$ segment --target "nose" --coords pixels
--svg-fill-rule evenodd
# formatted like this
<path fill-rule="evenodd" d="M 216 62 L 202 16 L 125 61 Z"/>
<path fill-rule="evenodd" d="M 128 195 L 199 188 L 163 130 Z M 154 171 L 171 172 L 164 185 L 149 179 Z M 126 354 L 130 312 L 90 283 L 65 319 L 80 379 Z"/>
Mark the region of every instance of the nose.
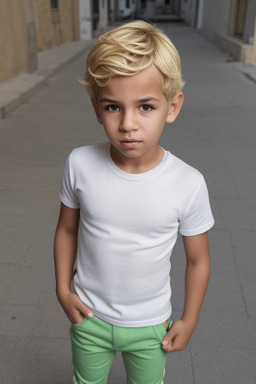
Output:
<path fill-rule="evenodd" d="M 131 131 L 136 130 L 138 129 L 138 125 L 137 120 L 136 113 L 135 111 L 127 110 L 123 112 L 122 117 L 120 124 L 120 131 L 127 132 Z"/>

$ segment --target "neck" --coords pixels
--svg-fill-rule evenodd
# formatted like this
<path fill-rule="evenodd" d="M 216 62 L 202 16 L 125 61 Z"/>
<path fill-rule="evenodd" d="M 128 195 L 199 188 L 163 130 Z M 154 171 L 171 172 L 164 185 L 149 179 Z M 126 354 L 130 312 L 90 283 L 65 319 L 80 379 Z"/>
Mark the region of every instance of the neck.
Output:
<path fill-rule="evenodd" d="M 148 151 L 144 154 L 139 157 L 128 157 L 121 155 L 120 157 L 120 152 L 115 148 L 111 145 L 110 151 L 111 157 L 116 166 L 125 172 L 133 174 L 137 174 L 146 172 L 152 169 L 158 165 L 161 161 L 163 157 L 164 153 L 163 149 L 159 146 L 153 147 Z"/>

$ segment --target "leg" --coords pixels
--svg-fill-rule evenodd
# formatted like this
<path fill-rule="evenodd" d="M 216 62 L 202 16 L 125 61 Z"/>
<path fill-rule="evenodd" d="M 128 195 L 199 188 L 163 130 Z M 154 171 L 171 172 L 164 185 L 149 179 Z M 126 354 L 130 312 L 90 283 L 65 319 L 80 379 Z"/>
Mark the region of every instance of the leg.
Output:
<path fill-rule="evenodd" d="M 163 351 L 147 351 L 143 350 L 132 353 L 124 353 L 123 356 L 126 372 L 127 380 L 127 384 L 162 384 L 164 379 L 166 359 L 166 353 Z"/>
<path fill-rule="evenodd" d="M 108 379 L 110 369 L 116 352 L 111 347 L 109 340 L 111 334 L 109 331 L 109 324 L 103 322 L 94 316 L 92 319 L 85 319 L 81 324 L 75 325 L 71 325 L 70 333 L 72 345 L 73 368 L 74 372 L 74 384 L 106 384 Z"/>
<path fill-rule="evenodd" d="M 156 326 L 139 328 L 138 330 L 134 329 L 135 333 L 134 335 L 137 340 L 132 343 L 129 339 L 129 351 L 123 352 L 123 358 L 125 366 L 127 379 L 127 384 L 163 384 L 167 354 L 161 349 L 161 341 L 167 333 L 162 324 Z"/>

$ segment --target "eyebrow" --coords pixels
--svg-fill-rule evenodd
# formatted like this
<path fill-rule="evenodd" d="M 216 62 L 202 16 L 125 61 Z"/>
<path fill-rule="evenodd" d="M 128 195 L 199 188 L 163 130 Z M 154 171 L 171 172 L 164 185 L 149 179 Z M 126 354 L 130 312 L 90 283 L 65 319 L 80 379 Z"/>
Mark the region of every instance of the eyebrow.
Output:
<path fill-rule="evenodd" d="M 139 103 L 144 103 L 153 101 L 157 102 L 161 101 L 158 99 L 153 97 L 150 97 L 146 98 L 138 100 Z M 103 98 L 99 100 L 101 104 L 102 103 L 106 102 L 109 103 L 118 103 L 118 101 L 111 99 L 107 98 Z"/>

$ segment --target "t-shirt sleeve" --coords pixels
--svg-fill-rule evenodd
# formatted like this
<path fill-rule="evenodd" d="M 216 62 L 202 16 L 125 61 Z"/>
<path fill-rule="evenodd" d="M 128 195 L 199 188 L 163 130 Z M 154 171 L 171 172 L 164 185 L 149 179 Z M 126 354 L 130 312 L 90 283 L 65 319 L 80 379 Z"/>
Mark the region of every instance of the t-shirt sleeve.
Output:
<path fill-rule="evenodd" d="M 203 175 L 200 184 L 196 191 L 188 208 L 184 215 L 180 220 L 179 229 L 180 234 L 186 236 L 194 236 L 208 231 L 214 224 L 214 220 L 211 209 L 210 204 L 208 191 Z"/>
<path fill-rule="evenodd" d="M 67 206 L 71 208 L 77 209 L 80 208 L 80 204 L 76 194 L 74 182 L 74 173 L 72 170 L 71 161 L 72 157 L 72 153 L 71 153 L 66 160 L 63 171 L 62 176 L 61 186 L 59 194 L 62 203 Z"/>

